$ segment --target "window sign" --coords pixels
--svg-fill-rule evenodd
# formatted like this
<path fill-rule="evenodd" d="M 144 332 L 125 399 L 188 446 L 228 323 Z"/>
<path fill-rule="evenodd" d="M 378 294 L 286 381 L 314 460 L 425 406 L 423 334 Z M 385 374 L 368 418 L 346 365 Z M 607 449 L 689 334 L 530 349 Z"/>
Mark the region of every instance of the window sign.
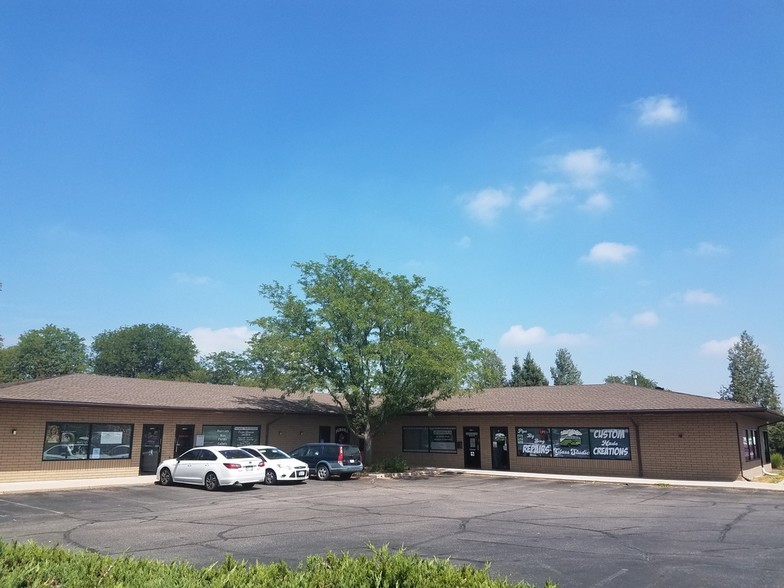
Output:
<path fill-rule="evenodd" d="M 430 438 L 430 452 L 456 452 L 456 428 L 452 427 L 431 427 L 429 436 Z"/>
<path fill-rule="evenodd" d="M 591 458 L 589 429 L 585 428 L 551 428 L 553 444 L 553 457 L 582 458 Z"/>
<path fill-rule="evenodd" d="M 260 435 L 260 426 L 235 426 L 233 429 L 233 438 L 232 445 L 237 446 L 257 445 L 259 443 Z"/>
<path fill-rule="evenodd" d="M 606 428 L 604 429 L 590 429 L 590 435 L 591 457 L 601 459 L 624 460 L 631 460 L 629 428 Z"/>
<path fill-rule="evenodd" d="M 232 437 L 232 426 L 219 426 L 205 425 L 202 429 L 204 437 L 204 446 L 230 446 Z"/>
<path fill-rule="evenodd" d="M 549 428 L 539 427 L 516 427 L 517 456 L 537 457 L 551 457 L 553 449 L 550 430 Z"/>

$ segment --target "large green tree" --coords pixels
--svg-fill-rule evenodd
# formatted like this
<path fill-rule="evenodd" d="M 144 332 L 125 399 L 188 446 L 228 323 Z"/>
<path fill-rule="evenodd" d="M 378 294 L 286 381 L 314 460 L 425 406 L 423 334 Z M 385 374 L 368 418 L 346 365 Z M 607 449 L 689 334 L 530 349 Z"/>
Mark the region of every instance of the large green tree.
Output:
<path fill-rule="evenodd" d="M 484 348 L 480 350 L 478 358 L 477 369 L 480 375 L 479 384 L 482 388 L 492 388 L 501 387 L 506 384 L 505 367 L 503 361 L 494 350 L 488 348 Z"/>
<path fill-rule="evenodd" d="M 535 361 L 532 357 L 530 351 L 529 351 L 523 361 L 521 373 L 521 386 L 546 386 L 550 384 L 540 366 Z"/>
<path fill-rule="evenodd" d="M 511 367 L 509 380 L 508 378 L 507 382 L 507 386 L 512 387 L 519 387 L 524 385 L 523 380 L 523 376 L 522 367 L 519 360 L 519 356 L 515 356 Z"/>
<path fill-rule="evenodd" d="M 193 373 L 193 380 L 205 383 L 234 385 L 255 386 L 259 384 L 259 373 L 254 363 L 249 357 L 247 353 L 239 353 L 223 351 L 209 354 L 199 360 L 199 368 Z"/>
<path fill-rule="evenodd" d="M 555 364 L 550 370 L 554 385 L 579 385 L 583 383 L 581 377 L 581 371 L 577 368 L 572 359 L 570 352 L 566 348 L 561 348 L 557 350 L 555 358 Z"/>
<path fill-rule="evenodd" d="M 197 349 L 191 337 L 176 328 L 160 324 L 139 324 L 128 327 L 123 327 L 113 331 L 105 331 L 95 337 L 92 346 L 94 357 L 94 370 L 95 374 L 129 377 L 143 377 L 155 379 L 168 379 L 189 378 L 191 373 L 198 367 L 196 360 Z"/>
<path fill-rule="evenodd" d="M 629 374 L 623 377 L 614 375 L 610 375 L 605 378 L 605 383 L 618 383 L 647 388 L 657 388 L 658 386 L 657 382 L 647 377 L 639 371 L 631 370 Z"/>
<path fill-rule="evenodd" d="M 252 322 L 262 329 L 251 340 L 250 354 L 263 368 L 264 386 L 281 388 L 288 392 L 328 392 L 342 410 L 352 432 L 363 440 L 366 460 L 372 464 L 372 441 L 379 428 L 394 417 L 412 411 L 433 408 L 437 401 L 469 388 L 476 389 L 482 384 L 481 347 L 452 324 L 448 299 L 443 289 L 426 285 L 424 278 L 388 274 L 356 262 L 352 257 L 342 258 L 328 256 L 325 262 L 294 263 L 300 273 L 298 294 L 276 282 L 260 286 L 260 294 L 271 303 L 274 314 Z"/>
<path fill-rule="evenodd" d="M 773 375 L 761 349 L 747 332 L 743 331 L 738 342 L 731 347 L 728 353 L 728 369 L 730 373 L 730 385 L 721 387 L 719 394 L 720 398 L 747 404 L 752 404 L 778 411 L 780 407 L 779 397 L 776 392 Z"/>
<path fill-rule="evenodd" d="M 70 329 L 62 328 L 50 324 L 40 329 L 29 330 L 21 334 L 16 345 L 3 350 L 4 359 L 0 361 L 3 381 L 15 381 L 85 372 L 90 364 L 84 339 Z"/>
<path fill-rule="evenodd" d="M 747 404 L 752 404 L 773 410 L 780 411 L 781 407 L 780 399 L 776 391 L 773 375 L 761 349 L 747 332 L 743 331 L 738 342 L 731 347 L 728 353 L 728 370 L 730 374 L 730 381 L 729 386 L 722 386 L 718 393 L 721 398 Z M 768 427 L 771 448 L 776 451 L 784 451 L 784 423 L 779 423 Z"/>

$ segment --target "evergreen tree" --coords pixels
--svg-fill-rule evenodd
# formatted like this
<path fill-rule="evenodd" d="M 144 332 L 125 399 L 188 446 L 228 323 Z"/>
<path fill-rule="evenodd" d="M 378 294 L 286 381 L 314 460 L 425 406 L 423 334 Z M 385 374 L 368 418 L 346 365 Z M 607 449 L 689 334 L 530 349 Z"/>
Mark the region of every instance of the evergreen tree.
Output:
<path fill-rule="evenodd" d="M 754 342 L 752 337 L 745 330 L 741 335 L 739 341 L 732 346 L 728 353 L 730 383 L 728 387 L 722 387 L 719 392 L 720 398 L 747 404 L 752 404 L 773 410 L 780 410 L 780 401 L 775 389 L 774 379 L 767 362 L 760 348 Z"/>
<path fill-rule="evenodd" d="M 550 384 L 543 371 L 533 359 L 529 351 L 523 361 L 522 370 L 522 386 L 546 386 Z"/>
<path fill-rule="evenodd" d="M 550 370 L 554 385 L 578 385 L 582 384 L 581 373 L 574 363 L 568 349 L 562 348 L 557 350 L 555 360 L 555 366 L 550 368 Z"/>
<path fill-rule="evenodd" d="M 511 370 L 510 377 L 507 384 L 510 387 L 519 387 L 524 385 L 523 380 L 523 376 L 522 367 L 517 356 L 515 356 L 513 364 Z"/>

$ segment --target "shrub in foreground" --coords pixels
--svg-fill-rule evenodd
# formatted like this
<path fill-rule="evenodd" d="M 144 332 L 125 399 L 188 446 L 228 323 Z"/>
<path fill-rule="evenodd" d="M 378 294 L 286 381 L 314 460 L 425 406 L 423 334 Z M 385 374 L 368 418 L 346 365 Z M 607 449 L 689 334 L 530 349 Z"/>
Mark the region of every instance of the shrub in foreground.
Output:
<path fill-rule="evenodd" d="M 31 543 L 6 543 L 0 540 L 0 588 L 95 588 L 99 586 L 133 588 L 359 588 L 535 588 L 526 582 L 513 584 L 503 579 L 492 579 L 487 568 L 479 570 L 470 566 L 455 567 L 447 560 L 425 559 L 399 551 L 391 552 L 385 547 L 378 549 L 371 547 L 372 556 L 360 556 L 328 554 L 324 557 L 312 556 L 295 569 L 282 562 L 270 564 L 247 564 L 227 556 L 222 563 L 203 568 L 180 562 L 169 563 L 126 556 L 114 557 L 88 552 L 73 552 L 60 547 L 46 547 Z"/>
<path fill-rule="evenodd" d="M 782 465 L 784 465 L 784 456 L 780 453 L 772 453 L 771 456 L 771 466 L 775 469 L 782 469 Z"/>

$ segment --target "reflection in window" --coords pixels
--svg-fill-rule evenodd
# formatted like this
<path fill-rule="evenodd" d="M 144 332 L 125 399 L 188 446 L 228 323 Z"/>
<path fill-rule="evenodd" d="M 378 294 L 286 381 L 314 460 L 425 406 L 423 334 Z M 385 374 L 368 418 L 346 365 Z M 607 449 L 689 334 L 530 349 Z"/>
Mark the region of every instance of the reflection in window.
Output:
<path fill-rule="evenodd" d="M 129 459 L 131 451 L 133 424 L 104 424 L 49 422 L 46 425 L 42 460 L 47 461 L 83 459 Z"/>

